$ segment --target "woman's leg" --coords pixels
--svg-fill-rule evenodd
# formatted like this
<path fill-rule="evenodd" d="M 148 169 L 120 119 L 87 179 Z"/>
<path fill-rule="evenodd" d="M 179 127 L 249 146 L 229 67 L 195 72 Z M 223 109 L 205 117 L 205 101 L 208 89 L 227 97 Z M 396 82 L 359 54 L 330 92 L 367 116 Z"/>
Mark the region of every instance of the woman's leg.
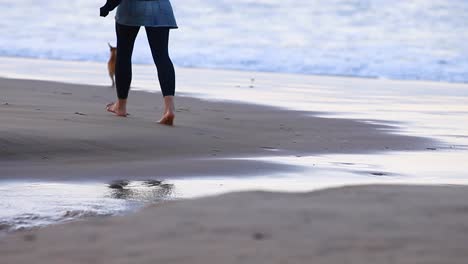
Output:
<path fill-rule="evenodd" d="M 127 99 L 130 88 L 132 77 L 132 68 L 131 61 L 134 45 L 134 43 L 140 27 L 136 26 L 129 26 L 123 25 L 116 23 L 117 47 L 116 69 L 115 73 L 116 81 L 116 87 L 118 99 L 118 102 L 108 107 L 108 111 L 109 110 L 115 113 L 120 116 L 127 116 L 126 107 Z"/>
<path fill-rule="evenodd" d="M 157 68 L 159 82 L 164 98 L 165 108 L 163 116 L 159 122 L 159 123 L 169 125 L 173 124 L 175 108 L 174 106 L 175 84 L 175 73 L 172 61 L 169 56 L 168 50 L 169 32 L 169 28 L 151 27 L 145 27 L 153 58 Z"/>

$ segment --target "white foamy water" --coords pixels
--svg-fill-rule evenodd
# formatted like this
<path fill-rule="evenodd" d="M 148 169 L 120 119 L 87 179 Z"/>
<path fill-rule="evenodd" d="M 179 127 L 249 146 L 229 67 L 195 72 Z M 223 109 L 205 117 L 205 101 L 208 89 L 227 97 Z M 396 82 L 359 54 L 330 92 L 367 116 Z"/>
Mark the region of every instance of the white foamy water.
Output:
<path fill-rule="evenodd" d="M 468 24 L 466 18 L 468 11 L 468 1 L 462 0 L 284 0 L 239 0 L 235 1 L 219 0 L 172 0 L 180 29 L 171 32 L 171 54 L 176 65 L 190 67 L 201 67 L 312 74 L 338 75 L 461 82 L 468 82 Z M 105 1 L 88 0 L 68 1 L 0 0 L 2 15 L 0 22 L 0 56 L 12 56 L 68 60 L 105 61 L 108 57 L 107 42 L 115 43 L 113 14 L 104 19 L 98 16 L 98 9 Z M 134 57 L 134 63 L 150 64 L 152 60 L 143 29 L 137 41 Z"/>

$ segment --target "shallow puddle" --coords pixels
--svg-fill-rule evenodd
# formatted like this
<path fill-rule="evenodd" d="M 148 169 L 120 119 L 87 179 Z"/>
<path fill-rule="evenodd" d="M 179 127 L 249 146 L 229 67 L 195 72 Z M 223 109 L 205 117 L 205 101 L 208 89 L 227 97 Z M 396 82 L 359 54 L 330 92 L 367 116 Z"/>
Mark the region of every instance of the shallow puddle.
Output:
<path fill-rule="evenodd" d="M 463 150 L 446 151 L 396 152 L 368 154 L 325 155 L 321 156 L 299 156 L 267 157 L 263 158 L 255 157 L 251 159 L 292 165 L 300 169 L 287 173 L 280 173 L 254 177 L 212 177 L 208 178 L 204 177 L 170 180 L 174 187 L 174 195 L 179 198 L 189 198 L 201 196 L 220 194 L 233 191 L 243 191 L 256 190 L 290 192 L 304 192 L 327 188 L 355 185 L 370 184 L 410 184 L 429 185 L 433 184 L 442 185 L 449 184 L 468 185 L 468 172 L 465 165 L 466 157 Z"/>
<path fill-rule="evenodd" d="M 252 177 L 203 177 L 177 178 L 163 181 L 155 180 L 135 181 L 121 180 L 108 183 L 102 182 L 69 182 L 65 183 L 40 181 L 0 181 L 0 232 L 12 231 L 27 228 L 32 228 L 94 216 L 108 216 L 132 212 L 146 205 L 168 200 L 191 198 L 213 195 L 236 191 L 250 191 L 254 190 L 292 192 L 304 192 L 327 188 L 353 185 L 374 184 L 468 184 L 468 173 L 462 165 L 465 157 L 458 151 L 411 152 L 399 152 L 376 154 L 354 155 L 292 156 L 260 158 L 256 157 L 252 159 L 293 165 L 302 169 L 287 173 L 281 173 Z"/>
<path fill-rule="evenodd" d="M 116 215 L 133 211 L 149 203 L 153 203 L 164 200 L 172 199 L 173 185 L 154 181 L 144 181 L 101 183 L 94 182 L 66 183 L 39 181 L 2 181 L 0 185 L 0 232 L 5 232 L 48 225 L 54 223 L 58 223 L 86 217 Z"/>

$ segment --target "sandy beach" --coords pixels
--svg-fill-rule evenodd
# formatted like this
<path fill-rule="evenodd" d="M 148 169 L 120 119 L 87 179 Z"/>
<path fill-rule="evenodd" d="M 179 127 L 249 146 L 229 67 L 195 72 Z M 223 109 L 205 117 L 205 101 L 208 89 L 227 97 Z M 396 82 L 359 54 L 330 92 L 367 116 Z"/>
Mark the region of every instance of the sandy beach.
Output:
<path fill-rule="evenodd" d="M 230 160 L 217 160 L 212 158 L 281 155 L 295 155 L 337 153 L 356 153 L 398 150 L 424 150 L 433 143 L 428 139 L 387 133 L 391 127 L 344 119 L 312 117 L 308 112 L 290 111 L 248 104 L 208 101 L 187 97 L 177 97 L 177 118 L 175 128 L 156 124 L 161 112 L 161 98 L 159 94 L 133 91 L 129 99 L 129 118 L 119 118 L 105 111 L 105 105 L 115 99 L 115 91 L 110 87 L 77 85 L 52 82 L 6 79 L 0 79 L 2 94 L 1 102 L 0 153 L 1 178 L 40 178 L 69 180 L 90 178 L 94 179 L 161 177 L 192 175 L 202 176 L 234 174 L 248 175 L 294 168 L 285 168 L 265 162 Z"/>
<path fill-rule="evenodd" d="M 32 230 L 16 232 L 0 239 L 0 263 L 268 263 L 465 263 L 468 223 L 466 206 L 467 188 L 459 186 L 394 186 L 347 187 L 304 193 L 243 192 L 191 200 L 165 202 L 148 207 L 135 214 L 124 216 L 91 218 Z M 154 178 L 165 179 L 178 176 L 253 175 L 295 170 L 292 166 L 265 161 L 224 159 L 232 157 L 327 154 L 332 153 L 367 153 L 391 151 L 422 151 L 433 146 L 436 141 L 425 138 L 396 134 L 393 127 L 348 119 L 315 117 L 310 113 L 250 104 L 203 100 L 185 96 L 177 98 L 176 127 L 166 127 L 156 123 L 161 110 L 160 94 L 132 91 L 129 104 L 130 118 L 120 118 L 106 112 L 103 106 L 114 99 L 115 91 L 107 86 L 77 85 L 46 81 L 9 79 L 0 79 L 2 94 L 0 108 L 0 156 L 0 179 L 38 179 L 60 181 L 130 179 Z"/>

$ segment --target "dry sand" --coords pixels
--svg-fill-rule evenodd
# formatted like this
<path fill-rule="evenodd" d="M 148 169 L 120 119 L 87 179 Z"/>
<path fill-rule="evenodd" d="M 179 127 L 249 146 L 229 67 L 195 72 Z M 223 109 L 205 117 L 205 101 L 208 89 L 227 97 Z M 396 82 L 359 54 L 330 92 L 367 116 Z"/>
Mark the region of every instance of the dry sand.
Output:
<path fill-rule="evenodd" d="M 0 79 L 0 168 L 0 178 L 36 178 L 61 179 L 93 178 L 150 177 L 163 178 L 188 175 L 248 175 L 288 169 L 275 164 L 247 161 L 214 159 L 212 158 L 231 157 L 369 152 L 395 150 L 422 150 L 431 145 L 428 139 L 391 134 L 385 131 L 388 127 L 351 120 L 313 117 L 310 113 L 282 110 L 270 107 L 236 103 L 205 101 L 187 97 L 178 97 L 176 101 L 177 108 L 176 127 L 168 127 L 157 124 L 162 108 L 161 95 L 142 92 L 132 91 L 129 98 L 129 112 L 131 116 L 127 118 L 116 117 L 104 110 L 106 104 L 115 99 L 115 91 L 109 87 L 77 85 L 50 82 L 6 79 Z M 281 150 L 273 152 L 271 148 Z"/>
<path fill-rule="evenodd" d="M 180 202 L 170 202 L 148 208 L 134 215 L 96 219 L 49 227 L 40 230 L 17 233 L 0 241 L 0 264 L 38 263 L 188 263 L 192 264 L 221 263 L 286 263 L 303 264 L 346 263 L 365 264 L 392 263 L 449 264 L 453 263 L 466 264 L 468 259 L 468 187 L 444 186 L 363 186 L 334 189 L 302 194 L 285 194 L 258 192 L 240 193 Z"/>

